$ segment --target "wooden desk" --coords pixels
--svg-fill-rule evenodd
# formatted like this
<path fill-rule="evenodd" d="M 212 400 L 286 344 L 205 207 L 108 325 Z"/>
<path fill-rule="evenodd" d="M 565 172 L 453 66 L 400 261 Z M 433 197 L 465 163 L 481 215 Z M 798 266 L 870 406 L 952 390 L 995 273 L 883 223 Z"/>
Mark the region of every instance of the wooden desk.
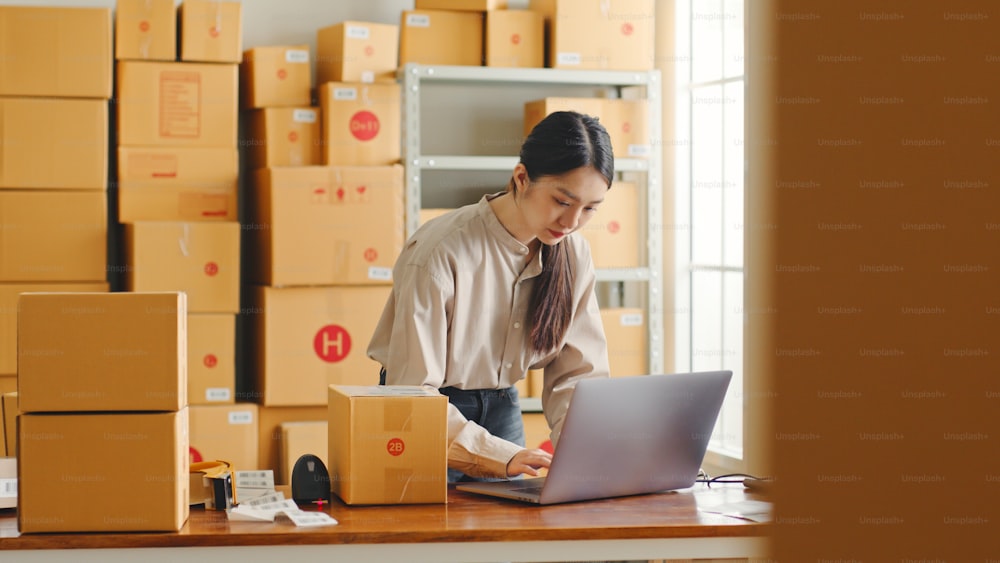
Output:
<path fill-rule="evenodd" d="M 565 561 L 570 560 L 759 557 L 766 555 L 766 525 L 702 511 L 717 505 L 757 498 L 740 485 L 700 485 L 685 491 L 541 507 L 449 490 L 449 504 L 348 507 L 336 500 L 322 509 L 340 521 L 335 527 L 298 528 L 282 518 L 274 523 L 229 522 L 224 512 L 193 509 L 185 527 L 177 533 L 17 534 L 15 515 L 9 511 L 0 514 L 0 551 L 19 550 L 14 560 L 21 562 L 71 560 L 75 562 L 160 561 L 279 561 L 283 563 L 311 560 L 380 561 Z"/>

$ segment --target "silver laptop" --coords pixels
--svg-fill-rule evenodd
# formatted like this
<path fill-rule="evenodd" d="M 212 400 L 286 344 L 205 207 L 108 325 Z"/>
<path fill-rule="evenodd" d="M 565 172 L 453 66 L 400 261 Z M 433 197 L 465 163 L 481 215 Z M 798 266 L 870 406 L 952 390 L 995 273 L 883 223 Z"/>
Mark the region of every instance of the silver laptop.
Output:
<path fill-rule="evenodd" d="M 490 482 L 458 483 L 457 490 L 541 504 L 550 504 L 640 494 L 686 488 L 694 484 L 732 375 L 731 370 L 679 374 L 636 376 L 582 380 L 576 385 L 552 462 L 546 477 Z"/>

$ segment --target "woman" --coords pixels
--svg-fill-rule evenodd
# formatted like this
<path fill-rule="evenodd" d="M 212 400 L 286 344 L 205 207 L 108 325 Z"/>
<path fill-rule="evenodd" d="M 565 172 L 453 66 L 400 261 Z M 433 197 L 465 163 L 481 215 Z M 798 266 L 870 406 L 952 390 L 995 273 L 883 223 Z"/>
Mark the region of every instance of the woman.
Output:
<path fill-rule="evenodd" d="M 505 192 L 484 196 L 478 203 L 457 209 L 426 223 L 407 242 L 394 267 L 394 287 L 367 351 L 369 356 L 381 364 L 383 384 L 432 386 L 449 397 L 448 430 L 448 481 L 506 478 L 539 474 L 538 469 L 550 467 L 551 455 L 542 449 L 525 448 L 523 423 L 515 383 L 525 377 L 527 370 L 544 368 L 543 408 L 556 445 L 574 385 L 582 378 L 609 376 L 607 347 L 595 294 L 595 276 L 588 243 L 574 232 L 590 220 L 613 182 L 613 157 L 608 133 L 596 119 L 574 112 L 555 112 L 536 125 L 521 147 L 520 159 Z"/>

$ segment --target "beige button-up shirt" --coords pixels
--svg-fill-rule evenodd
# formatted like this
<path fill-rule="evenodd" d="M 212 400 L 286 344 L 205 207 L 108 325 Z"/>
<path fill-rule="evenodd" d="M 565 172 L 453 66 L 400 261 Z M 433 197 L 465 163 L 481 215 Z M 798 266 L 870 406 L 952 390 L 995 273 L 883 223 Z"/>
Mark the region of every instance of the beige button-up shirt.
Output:
<path fill-rule="evenodd" d="M 587 240 L 575 233 L 568 236 L 560 243 L 566 246 L 575 277 L 571 324 L 559 348 L 542 355 L 531 350 L 528 309 L 535 277 L 542 271 L 541 252 L 528 264 L 529 249 L 507 232 L 488 203 L 498 193 L 429 221 L 408 240 L 393 270 L 393 289 L 368 348 L 368 356 L 385 366 L 388 384 L 473 389 L 508 388 L 526 376 L 528 370 L 544 368 L 543 409 L 556 444 L 573 388 L 581 378 L 609 376 L 607 346 L 596 297 L 594 269 Z M 474 476 L 505 476 L 507 463 L 521 447 L 489 434 L 484 428 L 466 419 L 455 406 L 448 404 L 448 466 Z"/>

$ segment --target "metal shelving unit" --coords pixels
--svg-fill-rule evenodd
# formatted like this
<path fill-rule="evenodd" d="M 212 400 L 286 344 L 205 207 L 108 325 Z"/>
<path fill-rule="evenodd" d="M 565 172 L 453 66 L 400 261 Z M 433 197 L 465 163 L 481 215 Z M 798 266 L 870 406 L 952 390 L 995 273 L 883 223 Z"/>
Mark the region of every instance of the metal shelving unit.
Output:
<path fill-rule="evenodd" d="M 661 84 L 659 71 L 636 72 L 628 71 L 572 70 L 540 68 L 507 68 L 421 65 L 410 63 L 401 68 L 397 76 L 402 88 L 403 104 L 403 161 L 405 173 L 406 223 L 408 236 L 418 228 L 422 199 L 422 177 L 424 172 L 432 170 L 467 171 L 510 171 L 518 162 L 516 155 L 472 156 L 444 154 L 424 154 L 421 147 L 421 101 L 422 87 L 425 83 L 456 84 L 497 84 L 498 89 L 508 85 L 550 86 L 567 85 L 619 88 L 642 85 L 650 102 L 648 110 L 650 138 L 655 148 L 661 137 Z M 661 230 L 655 227 L 663 223 L 661 154 L 653 149 L 647 159 L 615 159 L 615 171 L 644 174 L 645 191 L 646 263 L 644 267 L 628 269 L 598 269 L 596 278 L 603 282 L 644 282 L 646 290 L 643 297 L 648 329 L 649 369 L 651 373 L 663 373 L 663 323 L 662 267 L 663 244 Z M 541 410 L 540 399 L 524 398 L 521 407 L 526 411 Z"/>

